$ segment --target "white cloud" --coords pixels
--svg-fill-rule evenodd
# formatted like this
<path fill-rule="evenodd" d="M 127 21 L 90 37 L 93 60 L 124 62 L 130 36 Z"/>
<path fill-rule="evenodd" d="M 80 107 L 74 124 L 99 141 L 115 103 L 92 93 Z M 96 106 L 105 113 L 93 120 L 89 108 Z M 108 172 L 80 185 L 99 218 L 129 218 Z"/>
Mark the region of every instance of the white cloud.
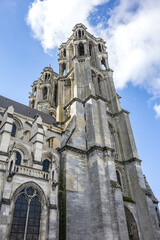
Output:
<path fill-rule="evenodd" d="M 108 46 L 110 66 L 114 69 L 115 83 L 118 88 L 122 88 L 128 83 L 126 82 L 131 82 L 135 85 L 140 85 L 145 87 L 149 91 L 157 95 L 159 90 L 159 97 L 160 95 L 160 86 L 159 82 L 160 76 L 160 23 L 160 2 L 157 0 L 145 0 L 147 1 L 139 0 L 128 1 L 122 0 L 120 5 L 116 7 L 112 10 L 110 19 L 108 29 L 103 29 L 101 25 L 97 26 L 96 30 L 101 36 L 107 40 Z"/>
<path fill-rule="evenodd" d="M 160 105 L 155 104 L 154 107 L 155 113 L 156 111 L 156 117 L 159 118 L 160 116 Z"/>
<path fill-rule="evenodd" d="M 45 52 L 49 51 L 55 47 L 60 45 L 62 42 L 66 41 L 69 36 L 71 35 L 74 25 L 81 22 L 87 26 L 89 26 L 87 19 L 91 11 L 94 11 L 94 7 L 100 4 L 107 2 L 109 0 L 66 0 L 60 0 L 56 1 L 52 0 L 45 0 L 41 1 L 39 0 L 35 0 L 30 6 L 27 18 L 27 23 L 31 28 L 33 32 L 35 38 L 39 40 L 43 47 Z"/>
<path fill-rule="evenodd" d="M 118 5 L 114 4 L 112 8 L 107 10 L 107 14 L 110 14 L 108 19 L 108 15 L 99 20 L 99 24 L 95 27 L 91 26 L 88 21 L 91 12 L 94 12 L 95 8 L 99 5 L 107 2 L 109 0 L 60 0 L 56 1 L 52 0 L 35 0 L 31 5 L 28 13 L 27 22 L 30 26 L 36 38 L 41 42 L 45 52 L 48 52 L 65 41 L 71 34 L 71 30 L 75 24 L 81 22 L 87 26 L 89 31 L 101 36 L 106 40 L 109 54 L 109 60 L 110 66 L 114 71 L 114 80 L 117 88 L 123 88 L 128 82 L 132 82 L 135 85 L 139 85 L 145 88 L 156 97 L 160 97 L 160 23 L 160 0 L 121 0 Z M 105 21 L 109 21 L 107 27 Z"/>

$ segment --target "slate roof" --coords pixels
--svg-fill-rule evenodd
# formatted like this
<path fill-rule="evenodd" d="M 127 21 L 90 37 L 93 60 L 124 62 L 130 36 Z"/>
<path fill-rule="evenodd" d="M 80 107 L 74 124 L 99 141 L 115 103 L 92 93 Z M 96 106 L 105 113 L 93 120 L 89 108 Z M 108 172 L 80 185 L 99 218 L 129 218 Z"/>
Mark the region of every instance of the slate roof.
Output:
<path fill-rule="evenodd" d="M 0 95 L 0 107 L 4 108 L 5 109 L 12 105 L 14 109 L 15 112 L 27 117 L 32 118 L 34 119 L 36 115 L 37 115 L 41 116 L 43 122 L 58 127 L 56 123 L 56 121 L 54 117 L 50 116 L 50 115 L 37 110 L 20 103 L 17 102 L 8 98 L 4 97 Z"/>

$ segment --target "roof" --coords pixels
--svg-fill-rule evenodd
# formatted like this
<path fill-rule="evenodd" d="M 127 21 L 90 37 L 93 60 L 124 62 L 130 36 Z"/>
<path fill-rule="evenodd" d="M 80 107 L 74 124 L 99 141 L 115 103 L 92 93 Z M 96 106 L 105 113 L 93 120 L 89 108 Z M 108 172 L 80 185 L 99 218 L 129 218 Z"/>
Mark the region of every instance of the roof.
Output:
<path fill-rule="evenodd" d="M 36 115 L 42 116 L 41 117 L 43 122 L 48 124 L 56 126 L 56 122 L 55 118 L 50 115 L 45 113 L 32 108 L 23 104 L 17 102 L 8 98 L 4 97 L 0 95 L 0 107 L 4 108 L 5 109 L 9 107 L 9 106 L 13 106 L 15 112 L 22 115 L 27 117 L 32 118 L 34 119 Z"/>

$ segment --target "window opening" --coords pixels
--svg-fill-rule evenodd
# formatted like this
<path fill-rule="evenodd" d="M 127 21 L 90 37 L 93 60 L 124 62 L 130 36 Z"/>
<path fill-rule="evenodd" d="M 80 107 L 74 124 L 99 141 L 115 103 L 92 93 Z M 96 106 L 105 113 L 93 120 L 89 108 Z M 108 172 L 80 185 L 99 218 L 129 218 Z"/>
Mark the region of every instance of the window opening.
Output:
<path fill-rule="evenodd" d="M 43 162 L 43 171 L 44 171 L 48 172 L 49 168 L 49 160 L 47 159 L 46 158 Z"/>
<path fill-rule="evenodd" d="M 21 155 L 17 150 L 16 152 L 16 160 L 15 164 L 18 165 L 22 164 L 21 163 Z"/>
<path fill-rule="evenodd" d="M 84 31 L 82 31 L 82 36 L 84 36 Z"/>
<path fill-rule="evenodd" d="M 66 49 L 64 49 L 63 54 L 65 58 L 66 56 Z"/>
<path fill-rule="evenodd" d="M 30 187 L 26 189 L 27 194 L 31 196 L 33 196 L 34 190 L 32 187 Z"/>
<path fill-rule="evenodd" d="M 100 52 L 102 52 L 102 49 L 100 44 L 98 44 L 99 53 Z"/>
<path fill-rule="evenodd" d="M 66 64 L 64 62 L 62 65 L 62 76 L 65 76 L 66 74 Z"/>
<path fill-rule="evenodd" d="M 102 70 L 106 70 L 106 63 L 104 58 L 102 58 L 101 63 Z"/>
<path fill-rule="evenodd" d="M 58 102 L 58 87 L 56 83 L 55 85 L 55 89 L 54 98 L 55 105 L 57 108 Z"/>
<path fill-rule="evenodd" d="M 11 134 L 12 137 L 15 137 L 16 136 L 16 132 L 17 128 L 14 122 L 13 124 Z"/>
<path fill-rule="evenodd" d="M 91 57 L 92 55 L 92 44 L 89 44 L 89 53 Z"/>
<path fill-rule="evenodd" d="M 39 238 L 40 221 L 41 215 L 41 203 L 38 197 L 38 192 L 36 191 L 31 187 L 30 187 L 25 190 L 26 193 L 24 195 L 24 189 L 19 193 L 21 193 L 17 198 L 15 205 L 13 216 L 13 220 L 12 222 L 10 240 L 38 240 Z"/>
<path fill-rule="evenodd" d="M 116 172 L 117 180 L 120 186 L 122 186 L 121 181 L 121 179 L 119 171 L 116 170 Z"/>
<path fill-rule="evenodd" d="M 78 34 L 79 38 L 81 38 L 81 31 L 79 29 Z"/>
<path fill-rule="evenodd" d="M 83 56 L 84 54 L 84 47 L 83 43 L 79 43 L 78 49 L 79 51 L 79 56 Z"/>
<path fill-rule="evenodd" d="M 44 87 L 43 90 L 43 100 L 46 100 L 47 98 L 47 87 Z"/>
<path fill-rule="evenodd" d="M 132 214 L 128 209 L 128 208 L 125 207 L 125 210 L 127 225 L 129 237 L 129 240 L 139 240 L 137 225 L 135 220 Z"/>
<path fill-rule="evenodd" d="M 15 205 L 15 207 L 13 217 L 10 240 L 23 239 L 24 239 L 24 236 L 26 224 L 26 219 L 27 213 L 28 203 L 24 195 L 25 194 L 21 194 L 17 199 Z"/>
<path fill-rule="evenodd" d="M 27 229 L 26 239 L 29 240 L 31 239 L 38 240 L 39 236 L 40 221 L 41 211 L 41 204 L 37 196 L 33 197 L 30 203 L 29 210 L 28 222 Z"/>

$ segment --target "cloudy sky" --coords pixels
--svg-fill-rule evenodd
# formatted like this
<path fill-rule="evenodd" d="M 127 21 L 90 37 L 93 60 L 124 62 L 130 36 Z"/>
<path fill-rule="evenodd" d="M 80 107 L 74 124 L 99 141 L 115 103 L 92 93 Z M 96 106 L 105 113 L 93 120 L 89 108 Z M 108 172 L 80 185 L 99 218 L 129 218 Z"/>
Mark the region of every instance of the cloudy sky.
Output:
<path fill-rule="evenodd" d="M 31 91 L 30 85 L 38 78 L 42 69 L 50 64 L 57 73 L 58 71 L 58 65 L 57 61 L 58 47 L 61 43 L 66 41 L 68 37 L 72 34 L 72 29 L 76 23 L 81 23 L 85 24 L 90 32 L 98 37 L 102 37 L 106 42 L 108 50 L 110 68 L 114 69 L 114 80 L 118 94 L 122 96 L 121 103 L 123 108 L 131 112 L 130 117 L 140 158 L 143 160 L 142 164 L 143 170 L 156 196 L 160 199 L 159 173 L 160 165 L 159 149 L 160 145 L 160 39 L 160 0 L 154 0 L 77 0 L 28 0 L 24 1 L 20 0 L 0 0 L 0 66 L 1 72 L 0 83 L 0 94 L 28 105 L 28 92 Z"/>

